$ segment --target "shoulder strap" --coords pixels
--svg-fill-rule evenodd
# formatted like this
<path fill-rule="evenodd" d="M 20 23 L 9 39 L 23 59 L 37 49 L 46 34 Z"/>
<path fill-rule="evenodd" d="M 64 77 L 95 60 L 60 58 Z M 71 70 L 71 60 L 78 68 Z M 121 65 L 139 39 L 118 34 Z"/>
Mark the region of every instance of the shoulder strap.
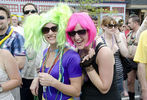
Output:
<path fill-rule="evenodd" d="M 107 45 L 101 42 L 99 42 L 98 45 L 97 45 L 95 50 L 96 54 L 96 56 L 101 48 L 106 46 Z"/>

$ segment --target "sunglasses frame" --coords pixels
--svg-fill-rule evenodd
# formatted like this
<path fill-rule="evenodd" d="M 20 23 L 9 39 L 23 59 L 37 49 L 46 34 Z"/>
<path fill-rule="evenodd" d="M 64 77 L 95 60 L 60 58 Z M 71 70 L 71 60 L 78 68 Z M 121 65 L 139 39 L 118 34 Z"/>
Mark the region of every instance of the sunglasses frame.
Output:
<path fill-rule="evenodd" d="M 23 14 L 28 15 L 31 11 L 31 14 L 33 14 L 37 12 L 36 10 L 27 10 L 23 12 L 25 13 Z"/>
<path fill-rule="evenodd" d="M 0 16 L 0 20 L 4 20 L 6 18 L 4 16 Z"/>
<path fill-rule="evenodd" d="M 51 31 L 50 30 L 53 32 L 57 32 L 58 30 L 58 26 L 51 26 L 53 27 L 48 28 L 50 27 L 44 27 L 43 26 L 42 31 L 43 34 L 47 34 Z"/>
<path fill-rule="evenodd" d="M 84 29 L 80 29 L 82 30 L 75 31 L 67 32 L 70 37 L 73 37 L 77 34 L 81 36 L 81 35 L 85 35 L 86 34 L 86 30 Z"/>
<path fill-rule="evenodd" d="M 106 26 L 110 29 L 114 28 L 112 27 L 116 28 L 119 26 L 116 24 L 109 24 Z"/>

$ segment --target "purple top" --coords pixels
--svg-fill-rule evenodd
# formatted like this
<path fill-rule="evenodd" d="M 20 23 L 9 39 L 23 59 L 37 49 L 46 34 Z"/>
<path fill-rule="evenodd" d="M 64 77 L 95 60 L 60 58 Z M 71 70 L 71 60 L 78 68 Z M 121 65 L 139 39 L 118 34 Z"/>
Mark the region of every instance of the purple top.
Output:
<path fill-rule="evenodd" d="M 64 69 L 64 75 L 63 73 L 64 79 L 64 84 L 70 84 L 70 78 L 80 77 L 82 75 L 82 71 L 80 65 L 80 57 L 78 53 L 70 49 L 71 50 L 69 50 L 66 52 L 64 54 L 62 58 L 62 65 Z M 46 92 L 47 93 L 43 93 L 43 95 L 45 98 L 45 100 L 47 96 L 47 100 L 66 100 L 72 97 L 67 95 L 66 95 L 57 90 L 56 88 L 52 87 L 47 87 Z M 54 78 L 58 79 L 59 75 L 59 59 L 52 69 L 50 73 L 50 76 L 51 74 Z M 45 50 L 43 55 L 45 56 L 46 53 L 48 49 Z M 48 70 L 48 68 L 46 68 L 45 71 L 46 73 Z M 40 72 L 42 67 L 41 65 Z"/>

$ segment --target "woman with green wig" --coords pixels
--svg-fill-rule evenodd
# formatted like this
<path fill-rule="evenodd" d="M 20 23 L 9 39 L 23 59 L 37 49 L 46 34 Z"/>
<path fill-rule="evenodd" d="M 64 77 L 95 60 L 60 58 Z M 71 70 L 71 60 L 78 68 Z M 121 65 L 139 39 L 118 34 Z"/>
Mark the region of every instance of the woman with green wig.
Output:
<path fill-rule="evenodd" d="M 43 57 L 40 69 L 40 73 L 38 75 L 33 81 L 30 88 L 33 95 L 38 95 L 38 92 L 39 84 L 43 86 L 43 90 L 42 99 L 45 100 L 70 100 L 74 99 L 71 97 L 75 97 L 80 95 L 81 87 L 81 76 L 82 74 L 80 64 L 80 56 L 74 51 L 68 48 L 65 44 L 66 44 L 66 40 L 65 31 L 67 24 L 68 20 L 71 15 L 72 14 L 70 9 L 67 5 L 61 4 L 58 5 L 52 8 L 47 12 L 40 15 L 31 15 L 25 20 L 24 27 L 25 33 L 24 35 L 26 40 L 25 45 L 26 47 L 31 46 L 32 46 L 32 48 L 38 52 L 41 50 L 41 44 L 42 39 L 44 40 L 50 45 L 49 48 L 45 49 L 43 55 L 45 57 Z"/>

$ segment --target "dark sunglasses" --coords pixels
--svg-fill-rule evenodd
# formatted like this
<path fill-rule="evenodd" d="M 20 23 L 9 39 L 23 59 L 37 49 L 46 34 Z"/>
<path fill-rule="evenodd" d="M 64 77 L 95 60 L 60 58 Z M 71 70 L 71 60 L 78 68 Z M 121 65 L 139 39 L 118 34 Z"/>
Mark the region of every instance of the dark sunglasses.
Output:
<path fill-rule="evenodd" d="M 42 33 L 45 34 L 49 33 L 51 29 L 52 32 L 57 32 L 58 27 L 56 26 L 52 26 L 51 28 L 45 27 L 42 28 Z"/>
<path fill-rule="evenodd" d="M 114 24 L 108 24 L 107 27 L 111 29 L 114 27 L 115 28 L 119 25 L 116 24 L 112 25 Z"/>
<path fill-rule="evenodd" d="M 33 14 L 37 12 L 36 10 L 28 10 L 24 11 L 25 16 L 26 15 L 30 13 L 28 12 L 31 12 Z"/>
<path fill-rule="evenodd" d="M 68 35 L 71 36 L 75 36 L 77 32 L 78 35 L 85 35 L 86 34 L 86 30 L 83 29 L 83 30 L 74 31 L 68 32 Z"/>
<path fill-rule="evenodd" d="M 2 20 L 6 18 L 4 16 L 0 16 L 0 20 Z"/>

